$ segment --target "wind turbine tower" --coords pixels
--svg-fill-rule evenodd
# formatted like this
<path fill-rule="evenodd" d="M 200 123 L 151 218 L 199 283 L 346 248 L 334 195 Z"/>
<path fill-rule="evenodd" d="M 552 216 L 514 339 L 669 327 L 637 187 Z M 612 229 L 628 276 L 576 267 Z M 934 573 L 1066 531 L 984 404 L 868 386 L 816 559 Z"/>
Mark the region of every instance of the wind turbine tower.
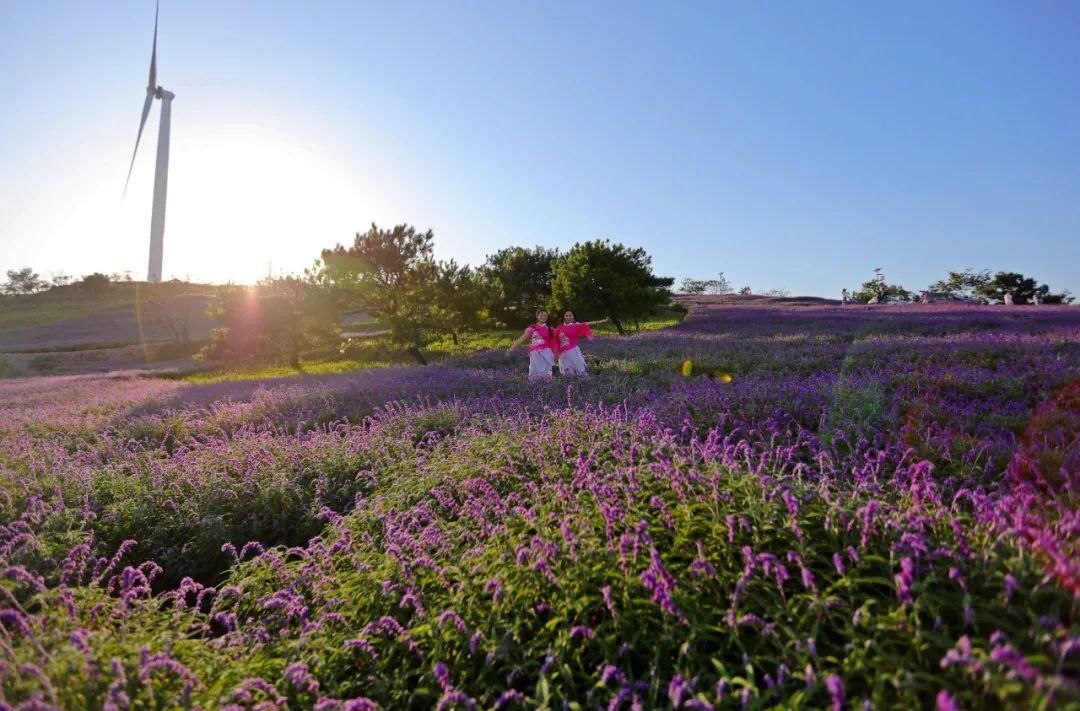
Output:
<path fill-rule="evenodd" d="M 124 190 L 125 195 L 130 180 L 142 133 L 154 99 L 159 99 L 161 104 L 151 221 L 148 271 L 147 282 L 160 282 L 162 277 L 163 247 L 167 191 L 171 114 L 171 103 L 176 95 L 157 84 L 156 47 L 159 7 L 156 5 L 152 53 L 145 99 L 142 111 L 136 142 Z"/>

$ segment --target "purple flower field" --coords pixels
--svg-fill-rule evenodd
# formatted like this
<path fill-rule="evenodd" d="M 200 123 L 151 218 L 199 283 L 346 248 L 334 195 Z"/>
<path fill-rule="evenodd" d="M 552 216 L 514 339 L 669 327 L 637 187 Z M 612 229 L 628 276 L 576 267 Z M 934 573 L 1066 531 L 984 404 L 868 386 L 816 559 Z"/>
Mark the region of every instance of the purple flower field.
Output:
<path fill-rule="evenodd" d="M 339 376 L 201 385 L 121 374 L 0 382 L 0 708 L 834 708 L 1078 708 L 1080 700 L 1080 309 L 1065 307 L 836 306 L 777 302 L 738 305 L 702 298 L 682 325 L 666 330 L 586 344 L 591 380 L 529 385 L 524 358 L 493 352 L 439 366 L 380 369 Z"/>

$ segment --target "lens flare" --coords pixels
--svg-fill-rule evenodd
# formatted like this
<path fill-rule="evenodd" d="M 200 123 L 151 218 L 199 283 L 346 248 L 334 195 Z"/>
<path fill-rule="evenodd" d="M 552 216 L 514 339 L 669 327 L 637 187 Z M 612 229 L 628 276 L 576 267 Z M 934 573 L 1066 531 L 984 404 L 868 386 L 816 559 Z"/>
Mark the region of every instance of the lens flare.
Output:
<path fill-rule="evenodd" d="M 683 377 L 690 377 L 692 374 L 693 367 L 691 359 L 686 359 L 681 363 L 680 368 L 680 372 Z"/>
<path fill-rule="evenodd" d="M 732 382 L 733 378 L 731 374 L 724 372 L 716 372 L 711 374 L 712 381 L 722 384 L 728 384 Z"/>

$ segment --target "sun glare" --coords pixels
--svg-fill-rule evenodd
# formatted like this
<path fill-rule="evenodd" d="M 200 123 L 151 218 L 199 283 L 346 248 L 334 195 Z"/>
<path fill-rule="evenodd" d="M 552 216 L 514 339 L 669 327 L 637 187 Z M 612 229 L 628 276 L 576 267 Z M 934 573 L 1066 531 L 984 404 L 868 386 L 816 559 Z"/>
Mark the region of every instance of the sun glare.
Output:
<path fill-rule="evenodd" d="M 195 138 L 178 146 L 170 166 L 166 276 L 202 275 L 215 281 L 250 282 L 267 274 L 299 270 L 317 257 L 320 249 L 347 238 L 371 211 L 363 196 L 371 194 L 329 154 L 300 144 L 272 131 L 244 128 Z"/>

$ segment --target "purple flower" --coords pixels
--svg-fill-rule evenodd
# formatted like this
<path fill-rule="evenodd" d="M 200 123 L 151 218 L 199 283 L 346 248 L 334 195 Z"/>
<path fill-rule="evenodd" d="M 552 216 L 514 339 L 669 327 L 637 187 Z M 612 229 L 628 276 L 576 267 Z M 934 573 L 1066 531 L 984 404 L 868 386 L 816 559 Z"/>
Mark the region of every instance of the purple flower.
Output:
<path fill-rule="evenodd" d="M 503 589 L 501 584 L 498 580 L 493 578 L 487 581 L 485 585 L 485 592 L 492 594 L 492 603 L 498 603 L 499 600 L 503 593 Z"/>
<path fill-rule="evenodd" d="M 955 702 L 947 690 L 943 689 L 938 692 L 936 699 L 936 707 L 937 711 L 959 711 L 959 707 Z"/>
<path fill-rule="evenodd" d="M 1016 577 L 1011 574 L 1005 574 L 1004 581 L 1005 591 L 1004 596 L 1005 602 L 1010 602 L 1019 586 Z"/>
<path fill-rule="evenodd" d="M 616 667 L 612 665 L 606 665 L 603 669 L 600 676 L 600 684 L 605 685 L 613 680 L 620 684 L 624 682 L 625 678 L 622 672 Z"/>
<path fill-rule="evenodd" d="M 645 587 L 652 595 L 652 602 L 659 604 L 664 612 L 673 616 L 685 624 L 686 619 L 675 603 L 672 595 L 676 587 L 676 580 L 663 565 L 655 547 L 650 547 L 650 563 L 648 567 L 641 575 L 641 580 Z"/>
<path fill-rule="evenodd" d="M 111 662 L 111 671 L 114 678 L 109 687 L 107 692 L 107 696 L 103 707 L 105 711 L 120 711 L 128 708 L 130 704 L 130 700 L 126 692 L 127 681 L 122 663 L 119 659 L 114 657 Z"/>
<path fill-rule="evenodd" d="M 617 619 L 617 613 L 616 613 L 612 597 L 612 590 L 611 586 L 604 586 L 601 590 L 602 596 L 606 606 L 613 619 Z"/>
<path fill-rule="evenodd" d="M 587 626 L 578 625 L 571 628 L 570 633 L 570 639 L 573 640 L 577 638 L 590 639 L 594 639 L 596 635 L 595 631 L 591 628 Z"/>
<path fill-rule="evenodd" d="M 842 711 L 844 700 L 844 687 L 843 682 L 837 674 L 832 674 L 827 677 L 825 684 L 831 699 L 831 707 L 832 711 Z"/>
<path fill-rule="evenodd" d="M 284 674 L 284 678 L 295 688 L 299 690 L 305 690 L 310 693 L 315 693 L 319 687 L 319 682 L 309 673 L 307 665 L 301 662 L 296 662 L 286 667 Z"/>
<path fill-rule="evenodd" d="M 677 708 L 681 707 L 686 699 L 692 695 L 694 687 L 694 679 L 686 680 L 680 675 L 676 674 L 670 681 L 668 689 L 668 697 L 673 707 Z"/>
<path fill-rule="evenodd" d="M 967 635 L 963 635 L 958 639 L 955 647 L 947 652 L 940 662 L 941 668 L 947 668 L 955 664 L 964 665 L 969 665 L 972 660 L 972 647 L 970 639 Z"/>
<path fill-rule="evenodd" d="M 692 561 L 690 569 L 691 574 L 697 576 L 703 576 L 709 578 L 716 578 L 716 573 L 715 569 L 706 559 L 705 553 L 702 542 L 696 541 L 697 554 L 696 558 Z"/>
<path fill-rule="evenodd" d="M 438 619 L 439 628 L 444 627 L 448 624 L 452 624 L 457 631 L 461 633 L 465 633 L 467 629 L 465 624 L 461 617 L 453 610 L 445 610 L 440 615 Z"/>
<path fill-rule="evenodd" d="M 1029 683 L 1033 683 L 1039 676 L 1038 671 L 1022 654 L 1010 645 L 1005 644 L 995 647 L 991 652 L 991 660 L 1009 668 L 1011 672 L 1019 676 Z"/>
<path fill-rule="evenodd" d="M 904 557 L 901 561 L 901 572 L 895 575 L 894 578 L 897 588 L 897 594 L 899 599 L 902 603 L 909 604 L 913 602 L 912 588 L 914 579 L 914 563 L 910 557 Z"/>
<path fill-rule="evenodd" d="M 845 576 L 845 568 L 842 556 L 838 553 L 834 553 L 832 558 L 833 560 L 834 566 L 839 576 Z"/>
<path fill-rule="evenodd" d="M 433 668 L 433 675 L 437 681 L 444 690 L 450 687 L 450 673 L 448 667 L 442 662 L 437 662 Z"/>
<path fill-rule="evenodd" d="M 33 631 L 25 615 L 17 609 L 11 608 L 0 610 L 0 625 L 7 629 L 29 637 L 33 637 Z"/>
<path fill-rule="evenodd" d="M 501 693 L 495 704 L 495 709 L 502 709 L 512 704 L 516 703 L 523 704 L 526 700 L 526 696 L 517 690 L 509 689 Z"/>

